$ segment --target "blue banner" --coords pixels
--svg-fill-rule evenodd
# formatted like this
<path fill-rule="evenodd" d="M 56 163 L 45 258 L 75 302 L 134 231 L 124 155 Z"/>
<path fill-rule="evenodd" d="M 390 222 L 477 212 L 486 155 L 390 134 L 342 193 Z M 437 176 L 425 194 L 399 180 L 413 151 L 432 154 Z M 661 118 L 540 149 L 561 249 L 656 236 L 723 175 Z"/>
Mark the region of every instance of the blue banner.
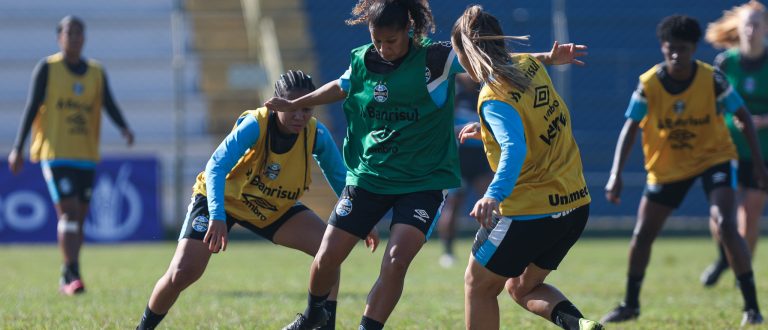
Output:
<path fill-rule="evenodd" d="M 156 157 L 115 157 L 102 160 L 96 167 L 92 197 L 84 228 L 85 240 L 91 242 L 116 242 L 158 240 L 163 237 L 159 208 L 159 165 Z M 10 174 L 7 161 L 2 161 L 0 171 L 0 243 L 35 243 L 56 242 L 57 216 L 39 165 L 27 162 L 19 175 Z"/>

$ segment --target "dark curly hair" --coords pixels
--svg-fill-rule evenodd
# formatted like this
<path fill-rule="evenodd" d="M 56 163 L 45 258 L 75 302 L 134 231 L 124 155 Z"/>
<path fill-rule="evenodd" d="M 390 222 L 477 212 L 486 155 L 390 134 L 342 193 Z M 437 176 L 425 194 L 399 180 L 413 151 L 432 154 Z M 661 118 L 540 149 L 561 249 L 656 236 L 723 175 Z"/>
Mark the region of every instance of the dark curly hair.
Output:
<path fill-rule="evenodd" d="M 673 15 L 664 18 L 657 27 L 657 36 L 660 41 L 668 41 L 677 40 L 695 43 L 698 43 L 702 36 L 702 31 L 698 21 L 691 17 L 683 15 Z"/>
<path fill-rule="evenodd" d="M 366 23 L 374 27 L 383 27 L 394 28 L 398 30 L 406 28 L 412 22 L 413 38 L 417 45 L 430 33 L 434 33 L 435 29 L 433 17 L 427 0 L 360 0 L 352 11 L 352 18 L 345 21 L 349 25 L 354 25 Z"/>

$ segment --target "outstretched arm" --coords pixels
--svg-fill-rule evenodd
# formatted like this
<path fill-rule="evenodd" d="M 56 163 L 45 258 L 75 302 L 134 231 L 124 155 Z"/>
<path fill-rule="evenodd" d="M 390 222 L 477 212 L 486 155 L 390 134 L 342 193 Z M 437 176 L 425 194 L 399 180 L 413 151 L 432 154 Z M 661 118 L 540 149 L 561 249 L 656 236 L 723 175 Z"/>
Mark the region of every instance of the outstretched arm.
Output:
<path fill-rule="evenodd" d="M 560 44 L 556 40 L 550 52 L 546 53 L 532 53 L 531 55 L 535 57 L 546 65 L 551 65 L 574 64 L 582 66 L 586 64 L 582 61 L 577 59 L 578 57 L 582 57 L 588 54 L 586 51 L 587 47 L 586 45 L 582 45 L 570 43 L 564 44 Z"/>
<path fill-rule="evenodd" d="M 291 100 L 279 97 L 274 97 L 265 102 L 264 104 L 269 110 L 285 112 L 289 112 L 304 108 L 309 108 L 314 106 L 336 102 L 345 99 L 347 94 L 341 87 L 338 80 L 334 80 L 325 84 L 325 85 L 316 90 L 297 99 Z"/>

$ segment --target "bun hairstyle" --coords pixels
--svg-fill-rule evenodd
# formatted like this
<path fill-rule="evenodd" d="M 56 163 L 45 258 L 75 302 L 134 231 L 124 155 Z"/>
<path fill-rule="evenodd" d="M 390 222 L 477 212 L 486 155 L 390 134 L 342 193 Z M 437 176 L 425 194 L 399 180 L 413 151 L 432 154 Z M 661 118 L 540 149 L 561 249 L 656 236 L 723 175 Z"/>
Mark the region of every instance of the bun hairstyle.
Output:
<path fill-rule="evenodd" d="M 506 46 L 506 40 L 527 41 L 529 36 L 505 36 L 496 17 L 484 11 L 480 5 L 472 5 L 465 10 L 453 27 L 451 35 L 455 48 L 464 54 L 475 75 L 497 93 L 504 94 L 503 84 L 524 92 L 530 85 L 530 80 L 513 61 L 509 51 Z"/>
<path fill-rule="evenodd" d="M 352 10 L 352 17 L 345 22 L 349 25 L 355 25 L 365 23 L 372 27 L 382 28 L 384 27 L 399 30 L 410 28 L 413 33 L 413 38 L 416 45 L 420 45 L 429 33 L 434 33 L 435 29 L 433 17 L 427 0 L 359 0 L 357 4 Z"/>

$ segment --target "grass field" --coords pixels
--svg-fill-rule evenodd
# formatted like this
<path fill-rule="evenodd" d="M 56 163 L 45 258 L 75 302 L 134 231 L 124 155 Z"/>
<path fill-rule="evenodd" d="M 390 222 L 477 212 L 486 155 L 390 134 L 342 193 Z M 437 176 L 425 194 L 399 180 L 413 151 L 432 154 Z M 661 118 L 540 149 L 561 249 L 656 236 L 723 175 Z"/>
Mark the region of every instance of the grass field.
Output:
<path fill-rule="evenodd" d="M 174 251 L 175 243 L 134 245 L 87 245 L 83 252 L 82 270 L 88 293 L 77 297 L 64 297 L 57 293 L 59 254 L 55 246 L 1 246 L 0 329 L 127 329 L 135 327 L 157 278 L 164 272 Z M 160 326 L 169 329 L 279 329 L 292 320 L 305 304 L 310 258 L 297 252 L 263 242 L 234 241 L 225 253 L 213 257 L 205 275 L 184 293 Z M 708 239 L 661 238 L 657 241 L 641 299 L 643 306 L 641 320 L 609 329 L 738 329 L 742 301 L 729 272 L 714 289 L 702 289 L 697 278 L 716 250 Z M 387 329 L 463 329 L 463 261 L 451 269 L 442 269 L 437 262 L 441 247 L 436 239 L 427 244 L 410 268 L 403 297 L 387 324 Z M 588 317 L 598 318 L 613 307 L 623 295 L 626 266 L 627 239 L 582 239 L 548 281 L 563 290 Z M 371 255 L 360 245 L 346 262 L 343 270 L 337 329 L 356 329 L 370 287 L 375 279 L 382 252 Z M 557 329 L 551 323 L 525 312 L 503 293 L 500 297 L 502 329 Z M 768 275 L 764 266 L 768 248 L 760 248 L 756 264 L 758 294 L 764 307 L 768 305 Z M 469 251 L 470 240 L 459 241 L 458 251 Z"/>

